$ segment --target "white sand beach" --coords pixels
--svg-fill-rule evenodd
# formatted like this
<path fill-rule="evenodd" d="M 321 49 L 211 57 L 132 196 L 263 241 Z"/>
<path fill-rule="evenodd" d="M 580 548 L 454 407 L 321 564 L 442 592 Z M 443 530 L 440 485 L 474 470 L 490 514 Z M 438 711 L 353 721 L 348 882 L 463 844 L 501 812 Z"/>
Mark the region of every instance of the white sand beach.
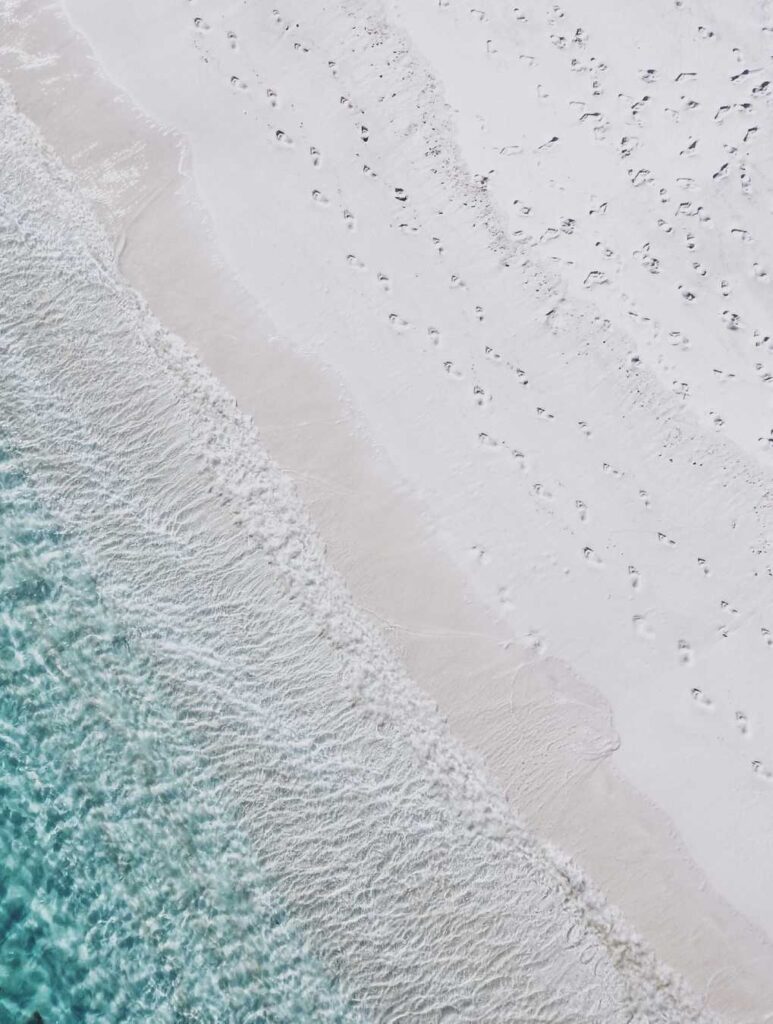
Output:
<path fill-rule="evenodd" d="M 112 240 L 119 269 L 159 319 L 194 350 L 249 414 L 271 458 L 290 476 L 356 606 L 367 613 L 468 750 L 494 774 L 519 819 L 574 862 L 657 957 L 683 977 L 709 1011 L 738 1024 L 773 1022 L 773 524 L 771 124 L 773 16 L 768 4 L 745 0 L 732 11 L 712 0 L 659 0 L 647 6 L 582 0 L 569 7 L 452 0 L 281 0 L 281 8 L 229 0 L 57 0 L 2 3 L 0 75 L 94 205 Z"/>

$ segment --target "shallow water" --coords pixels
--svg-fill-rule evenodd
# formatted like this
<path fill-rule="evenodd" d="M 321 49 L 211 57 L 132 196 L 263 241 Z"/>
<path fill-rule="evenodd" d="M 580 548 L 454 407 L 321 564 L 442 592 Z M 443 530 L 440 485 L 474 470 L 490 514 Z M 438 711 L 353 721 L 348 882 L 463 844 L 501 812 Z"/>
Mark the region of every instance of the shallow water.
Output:
<path fill-rule="evenodd" d="M 238 827 L 216 802 L 218 783 L 163 700 L 148 660 L 136 655 L 128 638 L 102 606 L 93 580 L 74 556 L 65 537 L 39 506 L 13 455 L 0 447 L 0 803 L 4 811 L 0 839 L 0 1020 L 24 1021 L 36 1011 L 47 1021 L 343 1021 L 356 1019 L 295 934 Z"/>
<path fill-rule="evenodd" d="M 629 937 L 580 876 L 521 828 L 483 769 L 459 748 L 330 572 L 289 483 L 269 462 L 250 423 L 177 340 L 166 333 L 117 275 L 110 247 L 73 183 L 4 94 L 0 96 L 0 435 L 3 439 L 2 740 L 5 931 L 0 932 L 3 1000 L 11 1021 L 37 1009 L 46 1020 L 346 1020 L 356 1011 L 381 1021 L 663 1022 L 697 1020 L 672 977 Z"/>

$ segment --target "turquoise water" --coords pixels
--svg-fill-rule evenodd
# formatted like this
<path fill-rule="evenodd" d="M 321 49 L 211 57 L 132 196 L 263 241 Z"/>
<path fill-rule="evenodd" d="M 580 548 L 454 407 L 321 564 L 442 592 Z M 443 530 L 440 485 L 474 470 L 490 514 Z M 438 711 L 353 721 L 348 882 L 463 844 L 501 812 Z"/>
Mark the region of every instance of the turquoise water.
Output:
<path fill-rule="evenodd" d="M 47 1024 L 78 1022 L 184 1022 L 353 1021 L 335 986 L 315 964 L 262 875 L 236 824 L 217 804 L 218 781 L 167 706 L 154 680 L 153 665 L 139 655 L 102 605 L 95 586 L 62 533 L 40 505 L 11 452 L 0 444 L 0 909 L 0 1021 L 25 1022 L 37 1011 Z"/>

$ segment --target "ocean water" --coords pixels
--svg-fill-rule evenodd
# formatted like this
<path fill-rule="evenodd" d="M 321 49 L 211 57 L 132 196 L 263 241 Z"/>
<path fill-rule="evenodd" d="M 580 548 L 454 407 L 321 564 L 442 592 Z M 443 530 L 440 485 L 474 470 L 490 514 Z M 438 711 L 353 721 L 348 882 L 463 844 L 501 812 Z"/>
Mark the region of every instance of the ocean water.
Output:
<path fill-rule="evenodd" d="M 0 1021 L 25 1021 L 35 1012 L 50 1021 L 327 1021 L 660 1022 L 703 1020 L 676 979 L 631 936 L 578 872 L 521 827 L 483 768 L 459 745 L 324 564 L 323 552 L 290 484 L 267 459 L 250 420 L 120 279 L 109 244 L 76 184 L 19 114 L 7 90 L 0 92 L 0 847 Z"/>

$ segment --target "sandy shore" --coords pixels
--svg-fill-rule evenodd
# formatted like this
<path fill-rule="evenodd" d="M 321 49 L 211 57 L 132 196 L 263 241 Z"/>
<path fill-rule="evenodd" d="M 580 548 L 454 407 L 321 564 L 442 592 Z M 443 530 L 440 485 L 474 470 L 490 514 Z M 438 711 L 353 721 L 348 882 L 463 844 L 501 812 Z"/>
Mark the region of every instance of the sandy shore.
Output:
<path fill-rule="evenodd" d="M 142 2 L 110 11 L 87 0 L 68 0 L 67 14 L 22 3 L 6 26 L 2 68 L 25 111 L 83 183 L 114 239 L 121 268 L 161 319 L 190 343 L 254 418 L 270 454 L 293 478 L 357 604 L 370 611 L 461 738 L 494 769 L 522 818 L 574 858 L 656 952 L 729 1020 L 770 1020 L 773 893 L 766 871 L 773 794 L 766 622 L 769 455 L 762 446 L 765 391 L 754 332 L 764 316 L 764 198 L 708 193 L 715 164 L 695 157 L 686 190 L 663 201 L 657 190 L 687 177 L 674 155 L 660 151 L 657 119 L 637 127 L 645 194 L 627 178 L 612 101 L 631 87 L 624 57 L 611 58 L 614 24 L 537 26 L 482 12 L 467 22 L 454 10 L 420 16 L 406 4 L 361 12 L 249 14 L 231 5 L 182 4 L 161 15 Z M 728 130 L 706 146 L 721 149 L 754 126 L 764 153 L 762 121 L 734 125 L 735 107 L 718 119 Z M 713 86 L 712 57 L 698 58 L 683 73 L 706 81 L 702 104 L 726 105 Z M 589 80 L 605 79 L 595 110 L 565 52 L 572 44 Z M 497 97 L 505 84 L 529 97 L 505 116 Z M 662 73 L 684 119 L 686 87 Z M 599 44 L 606 68 L 588 44 L 569 43 L 578 28 Z M 728 52 L 740 24 L 714 33 Z M 743 313 L 740 330 L 727 331 L 726 309 Z M 691 264 L 705 260 L 714 293 Z M 657 32 L 677 32 L 669 10 Z M 660 275 L 641 268 L 659 252 Z M 656 59 L 670 67 L 673 51 L 661 48 Z M 748 179 L 754 158 L 740 155 Z M 689 147 L 692 126 L 678 127 Z"/>

